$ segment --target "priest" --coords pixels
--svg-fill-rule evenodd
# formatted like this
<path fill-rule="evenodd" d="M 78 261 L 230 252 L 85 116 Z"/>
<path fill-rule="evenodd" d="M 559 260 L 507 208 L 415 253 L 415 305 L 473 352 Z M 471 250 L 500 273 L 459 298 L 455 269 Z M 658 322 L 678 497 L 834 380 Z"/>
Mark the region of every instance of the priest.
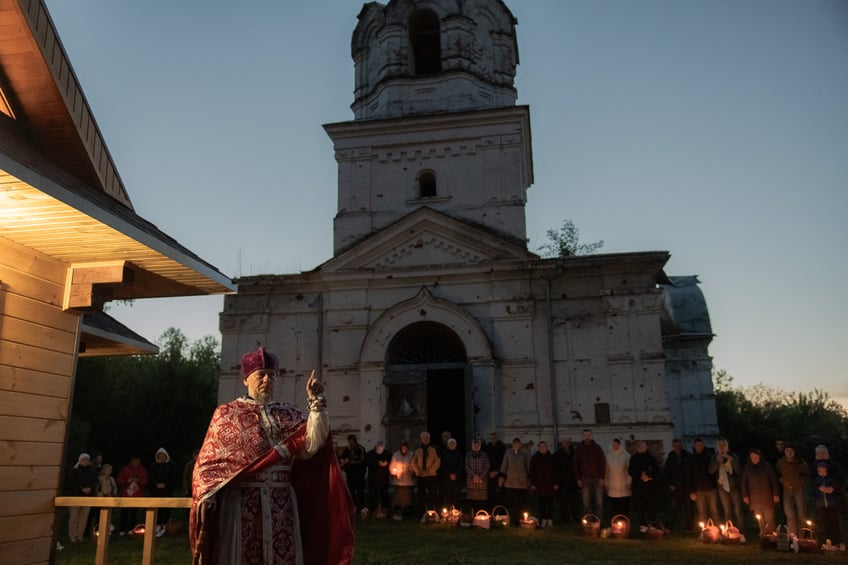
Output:
<path fill-rule="evenodd" d="M 312 372 L 307 383 L 308 416 L 291 404 L 273 401 L 273 394 L 279 366 L 277 357 L 261 348 L 242 357 L 246 395 L 216 408 L 198 456 L 192 478 L 192 504 L 189 523 L 192 558 L 194 565 L 348 565 L 353 560 L 353 505 L 333 450 L 323 385 Z"/>

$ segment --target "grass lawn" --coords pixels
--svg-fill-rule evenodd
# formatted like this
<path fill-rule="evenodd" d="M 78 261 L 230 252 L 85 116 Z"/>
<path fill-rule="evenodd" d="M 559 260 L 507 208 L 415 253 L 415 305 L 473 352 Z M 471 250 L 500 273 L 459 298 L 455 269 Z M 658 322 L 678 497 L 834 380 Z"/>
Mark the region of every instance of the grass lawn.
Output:
<path fill-rule="evenodd" d="M 629 565 L 675 563 L 848 563 L 848 553 L 806 554 L 782 553 L 772 550 L 762 551 L 757 541 L 741 546 L 705 545 L 692 537 L 672 536 L 658 542 L 641 539 L 616 540 L 585 537 L 577 527 L 560 526 L 543 530 L 461 528 L 438 525 L 422 525 L 412 520 L 401 522 L 372 520 L 357 522 L 355 565 L 544 565 L 565 563 L 614 564 L 625 563 Z M 188 565 L 190 561 L 187 536 L 164 536 L 156 540 L 155 563 L 159 565 Z M 142 540 L 113 537 L 110 546 L 109 563 L 115 565 L 142 563 Z M 87 541 L 68 545 L 56 555 L 56 565 L 89 565 L 94 562 L 94 542 Z"/>

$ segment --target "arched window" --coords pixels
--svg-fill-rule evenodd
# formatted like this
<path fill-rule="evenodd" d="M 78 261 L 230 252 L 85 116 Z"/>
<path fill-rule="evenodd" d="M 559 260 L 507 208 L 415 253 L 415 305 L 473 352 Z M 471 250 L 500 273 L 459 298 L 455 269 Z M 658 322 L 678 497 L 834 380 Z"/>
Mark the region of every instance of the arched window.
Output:
<path fill-rule="evenodd" d="M 419 76 L 439 73 L 441 69 L 440 22 L 438 15 L 430 10 L 423 9 L 415 12 L 410 19 L 409 29 L 411 49 L 413 58 L 412 71 L 414 76 Z"/>
<path fill-rule="evenodd" d="M 427 198 L 434 197 L 437 195 L 436 176 L 430 171 L 422 171 L 418 176 L 418 198 Z"/>

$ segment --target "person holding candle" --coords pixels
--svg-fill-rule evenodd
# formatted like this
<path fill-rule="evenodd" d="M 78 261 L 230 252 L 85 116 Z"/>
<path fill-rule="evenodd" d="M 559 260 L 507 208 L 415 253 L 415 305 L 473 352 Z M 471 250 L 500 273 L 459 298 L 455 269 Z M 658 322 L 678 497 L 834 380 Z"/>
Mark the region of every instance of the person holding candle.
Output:
<path fill-rule="evenodd" d="M 409 444 L 405 441 L 400 444 L 400 449 L 394 452 L 391 458 L 390 467 L 390 471 L 393 490 L 393 495 L 392 504 L 395 518 L 401 518 L 409 514 L 412 504 L 412 495 L 415 484 L 415 478 L 413 473 L 412 464 L 413 453 L 409 449 Z"/>
<path fill-rule="evenodd" d="M 780 502 L 779 485 L 777 478 L 770 464 L 764 460 L 762 453 L 759 449 L 755 448 L 749 451 L 748 461 L 742 472 L 742 495 L 744 503 L 748 505 L 753 513 L 757 516 L 760 535 L 774 531 L 776 527 L 775 518 L 775 505 Z"/>

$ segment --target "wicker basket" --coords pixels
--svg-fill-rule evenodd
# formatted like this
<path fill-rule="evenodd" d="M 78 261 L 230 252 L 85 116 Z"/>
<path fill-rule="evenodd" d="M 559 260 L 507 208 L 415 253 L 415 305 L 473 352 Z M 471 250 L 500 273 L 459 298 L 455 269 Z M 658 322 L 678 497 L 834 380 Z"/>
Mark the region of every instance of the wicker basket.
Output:
<path fill-rule="evenodd" d="M 818 553 L 820 550 L 820 545 L 812 528 L 802 528 L 799 533 L 797 540 L 799 551 L 810 553 Z"/>
<path fill-rule="evenodd" d="M 722 537 L 721 542 L 725 544 L 741 544 L 745 542 L 745 539 L 738 527 L 737 528 L 731 520 L 727 520 L 721 532 Z"/>
<path fill-rule="evenodd" d="M 609 530 L 609 536 L 616 539 L 625 539 L 629 537 L 631 525 L 629 518 L 621 513 L 612 518 Z"/>
<path fill-rule="evenodd" d="M 667 531 L 663 524 L 658 522 L 654 522 L 649 525 L 645 531 L 645 535 L 647 539 L 654 541 L 661 541 L 665 536 Z"/>
<path fill-rule="evenodd" d="M 595 514 L 587 514 L 582 517 L 581 523 L 584 533 L 590 537 L 599 537 L 601 526 L 600 519 Z"/>
<path fill-rule="evenodd" d="M 760 534 L 760 545 L 761 549 L 772 549 L 776 548 L 778 538 L 778 534 L 775 532 L 768 532 Z"/>
<path fill-rule="evenodd" d="M 704 543 L 719 543 L 721 539 L 720 528 L 713 523 L 712 519 L 708 519 L 701 531 L 700 538 Z"/>
<path fill-rule="evenodd" d="M 427 509 L 422 516 L 420 523 L 427 525 L 440 523 L 441 520 L 438 513 L 435 509 Z"/>
<path fill-rule="evenodd" d="M 539 524 L 538 519 L 532 516 L 528 516 L 520 521 L 518 526 L 522 529 L 527 529 L 534 530 L 538 528 Z"/>
<path fill-rule="evenodd" d="M 484 529 L 490 529 L 492 524 L 492 520 L 490 514 L 486 510 L 480 509 L 482 510 L 478 510 L 473 519 L 473 526 L 478 527 Z"/>
<path fill-rule="evenodd" d="M 502 527 L 508 527 L 510 524 L 510 516 L 508 510 L 504 506 L 498 505 L 493 508 L 491 514 L 492 522 L 496 525 Z"/>
<path fill-rule="evenodd" d="M 443 520 L 446 525 L 451 526 L 458 526 L 460 522 L 462 515 L 462 511 L 452 506 L 447 511 L 443 511 Z"/>

